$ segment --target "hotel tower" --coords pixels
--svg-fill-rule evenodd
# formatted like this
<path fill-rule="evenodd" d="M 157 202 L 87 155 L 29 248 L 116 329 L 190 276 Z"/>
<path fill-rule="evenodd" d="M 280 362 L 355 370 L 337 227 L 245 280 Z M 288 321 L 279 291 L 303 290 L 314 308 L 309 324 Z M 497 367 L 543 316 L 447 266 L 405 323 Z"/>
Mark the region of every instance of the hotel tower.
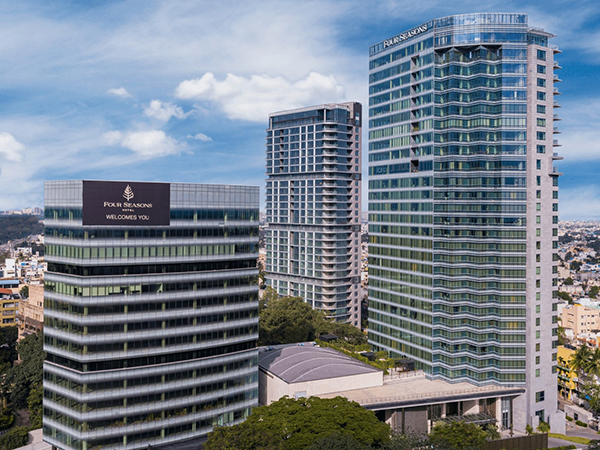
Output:
<path fill-rule="evenodd" d="M 558 424 L 557 401 L 557 275 L 558 175 L 552 161 L 560 158 L 552 151 L 560 144 L 555 140 L 558 102 L 556 47 L 548 43 L 553 34 L 528 25 L 526 14 L 483 14 L 452 16 L 431 20 L 370 47 L 369 103 L 369 340 L 377 349 L 389 351 L 391 355 L 411 357 L 432 379 L 526 387 L 526 392 L 511 405 L 502 405 L 503 425 L 524 428 L 541 420 Z"/>
<path fill-rule="evenodd" d="M 300 296 L 314 308 L 322 310 L 332 319 L 360 326 L 361 279 L 360 238 L 361 143 L 362 111 L 360 103 L 327 104 L 270 114 L 266 150 L 267 179 L 266 184 L 266 214 L 268 226 L 266 241 L 267 257 L 266 261 L 267 283 L 281 295 Z"/>
<path fill-rule="evenodd" d="M 43 430 L 45 441 L 60 449 L 78 450 L 159 448 L 184 441 L 194 449 L 215 426 L 243 422 L 258 399 L 257 375 L 258 297 L 257 275 L 259 187 L 156 183 L 91 181 L 47 181 L 45 188 L 45 238 L 48 269 L 45 282 L 44 405 Z"/>

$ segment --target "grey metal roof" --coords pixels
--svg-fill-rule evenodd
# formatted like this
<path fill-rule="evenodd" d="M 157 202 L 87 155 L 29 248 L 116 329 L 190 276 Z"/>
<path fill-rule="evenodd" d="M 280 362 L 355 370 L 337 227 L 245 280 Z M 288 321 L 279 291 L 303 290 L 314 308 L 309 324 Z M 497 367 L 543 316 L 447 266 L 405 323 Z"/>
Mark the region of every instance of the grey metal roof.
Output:
<path fill-rule="evenodd" d="M 324 379 L 379 372 L 379 370 L 362 362 L 329 348 L 296 345 L 277 348 L 269 350 L 262 350 L 259 354 L 259 365 L 261 369 L 268 371 L 289 384 Z"/>

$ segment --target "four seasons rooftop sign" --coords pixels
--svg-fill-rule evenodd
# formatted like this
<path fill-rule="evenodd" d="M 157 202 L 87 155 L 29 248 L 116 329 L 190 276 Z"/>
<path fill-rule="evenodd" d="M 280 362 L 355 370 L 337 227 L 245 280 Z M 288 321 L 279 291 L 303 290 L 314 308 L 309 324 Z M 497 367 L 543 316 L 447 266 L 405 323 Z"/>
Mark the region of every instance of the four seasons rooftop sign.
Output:
<path fill-rule="evenodd" d="M 165 183 L 96 181 L 83 180 L 83 202 L 82 221 L 84 225 L 149 226 L 170 225 L 170 184 Z"/>

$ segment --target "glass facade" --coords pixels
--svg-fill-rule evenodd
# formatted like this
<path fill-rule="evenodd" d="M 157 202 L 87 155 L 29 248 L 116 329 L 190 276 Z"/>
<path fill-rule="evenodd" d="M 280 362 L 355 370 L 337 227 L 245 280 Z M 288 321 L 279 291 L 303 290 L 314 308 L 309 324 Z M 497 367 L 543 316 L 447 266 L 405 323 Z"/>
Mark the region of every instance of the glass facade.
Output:
<path fill-rule="evenodd" d="M 419 33 L 398 43 L 392 38 L 370 47 L 369 171 L 369 340 L 378 348 L 394 355 L 411 357 L 430 377 L 449 380 L 524 386 L 534 381 L 537 367 L 532 364 L 535 317 L 549 332 L 544 367 L 547 382 L 551 385 L 556 323 L 552 314 L 556 285 L 555 260 L 557 211 L 551 200 L 557 196 L 556 172 L 552 166 L 553 154 L 539 155 L 539 148 L 553 148 L 552 103 L 535 99 L 553 95 L 553 48 L 548 47 L 549 33 L 528 27 L 526 14 L 470 14 L 433 20 L 416 28 Z M 548 61 L 531 63 L 540 47 L 548 49 Z M 535 305 L 546 305 L 536 314 Z"/>
<path fill-rule="evenodd" d="M 145 449 L 150 446 L 204 436 L 215 426 L 242 421 L 257 404 L 258 377 L 256 341 L 258 336 L 258 293 L 257 278 L 259 189 L 251 187 L 170 184 L 170 226 L 91 226 L 82 224 L 83 181 L 46 182 L 45 224 L 46 256 L 49 266 L 45 283 L 45 349 L 47 356 L 44 366 L 44 439 L 57 448 L 79 450 L 101 449 Z"/>
<path fill-rule="evenodd" d="M 315 308 L 324 310 L 330 318 L 359 325 L 360 321 L 360 215 L 361 106 L 358 102 L 317 106 L 271 114 L 267 137 L 266 163 L 267 167 L 266 196 L 266 213 L 268 225 L 266 241 L 267 257 L 266 261 L 267 283 L 282 295 L 300 296 Z"/>

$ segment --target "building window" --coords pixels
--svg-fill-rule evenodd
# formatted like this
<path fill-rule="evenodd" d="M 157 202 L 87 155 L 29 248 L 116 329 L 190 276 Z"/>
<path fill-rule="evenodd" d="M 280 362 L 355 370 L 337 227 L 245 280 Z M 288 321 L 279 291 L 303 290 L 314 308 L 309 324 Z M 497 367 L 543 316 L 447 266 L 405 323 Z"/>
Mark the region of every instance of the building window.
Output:
<path fill-rule="evenodd" d="M 537 190 L 536 193 L 536 198 L 541 199 L 541 190 Z"/>
<path fill-rule="evenodd" d="M 537 139 L 540 140 L 545 140 L 546 138 L 546 133 L 544 132 L 539 132 L 538 130 L 537 135 Z"/>
<path fill-rule="evenodd" d="M 536 351 L 540 351 L 540 343 L 536 343 Z"/>
<path fill-rule="evenodd" d="M 537 113 L 544 114 L 546 113 L 546 106 L 544 105 L 537 105 Z"/>
<path fill-rule="evenodd" d="M 546 51 L 538 49 L 537 52 L 537 59 L 545 61 L 546 59 Z"/>
<path fill-rule="evenodd" d="M 542 154 L 546 152 L 546 148 L 545 145 L 537 145 L 537 153 L 541 153 Z"/>
<path fill-rule="evenodd" d="M 537 126 L 544 127 L 546 126 L 546 119 L 538 118 L 537 121 Z"/>
<path fill-rule="evenodd" d="M 536 178 L 537 186 L 541 186 L 541 176 L 536 176 Z"/>
<path fill-rule="evenodd" d="M 536 356 L 536 361 L 535 359 L 536 364 L 538 364 L 539 366 L 540 362 L 540 356 Z"/>
<path fill-rule="evenodd" d="M 537 86 L 540 87 L 546 87 L 546 80 L 543 78 L 537 78 Z"/>
<path fill-rule="evenodd" d="M 540 377 L 540 369 L 536 369 L 535 374 L 536 377 Z"/>
<path fill-rule="evenodd" d="M 545 400 L 545 391 L 538 391 L 540 392 L 536 392 L 535 396 L 536 400 L 536 402 L 541 402 Z M 538 412 L 536 412 L 536 415 L 538 415 Z"/>
<path fill-rule="evenodd" d="M 538 316 L 536 319 L 536 326 L 540 326 L 540 320 L 541 320 Z M 539 360 L 536 362 L 539 363 Z M 539 358 L 538 356 L 536 359 Z"/>
<path fill-rule="evenodd" d="M 547 93 L 538 91 L 537 94 L 537 99 L 540 100 L 545 101 L 546 99 L 546 94 Z"/>
<path fill-rule="evenodd" d="M 538 64 L 537 67 L 537 73 L 544 74 L 546 73 L 546 67 L 547 66 Z"/>

